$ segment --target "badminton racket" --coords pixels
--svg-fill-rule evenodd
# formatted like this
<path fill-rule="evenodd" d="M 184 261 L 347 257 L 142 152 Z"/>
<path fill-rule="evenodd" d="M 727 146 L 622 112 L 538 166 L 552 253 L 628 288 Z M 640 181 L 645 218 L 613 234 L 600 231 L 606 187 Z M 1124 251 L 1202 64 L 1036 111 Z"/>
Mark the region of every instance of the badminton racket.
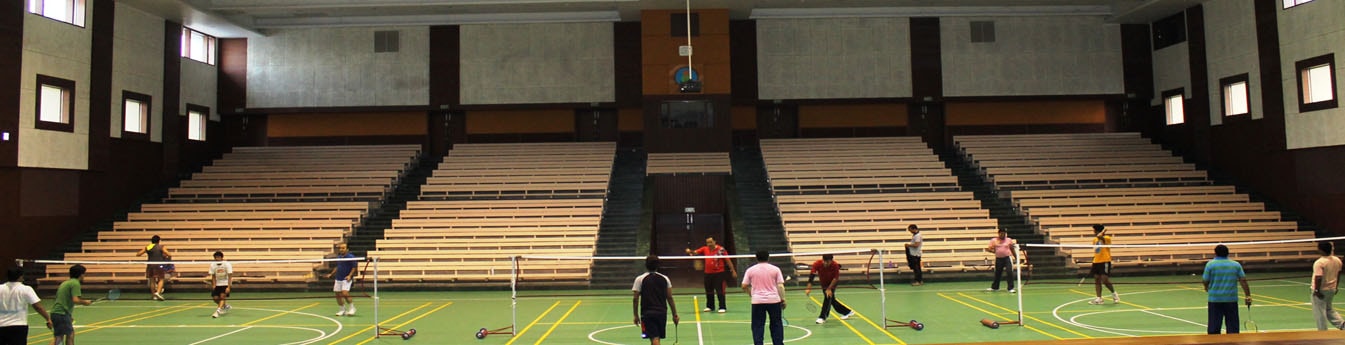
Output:
<path fill-rule="evenodd" d="M 1243 325 L 1245 329 L 1252 333 L 1258 333 L 1259 330 L 1256 324 L 1252 318 L 1251 308 L 1251 304 L 1249 303 L 1246 305 L 1248 314 L 1246 320 Z"/>
<path fill-rule="evenodd" d="M 119 298 L 121 294 L 121 290 L 119 288 L 115 288 L 108 291 L 107 295 L 104 297 L 100 297 L 92 303 L 99 303 L 107 301 L 115 301 Z"/>
<path fill-rule="evenodd" d="M 679 324 L 680 322 L 676 319 L 674 319 L 675 337 L 674 345 L 679 345 L 680 343 L 680 329 Z"/>
<path fill-rule="evenodd" d="M 1079 287 L 1084 283 L 1088 276 L 1086 275 L 1081 276 L 1081 277 L 1076 285 L 1076 287 Z"/>
<path fill-rule="evenodd" d="M 807 296 L 806 307 L 807 310 L 812 313 L 818 313 L 818 308 L 817 304 L 813 301 L 809 291 L 809 293 L 805 295 Z"/>

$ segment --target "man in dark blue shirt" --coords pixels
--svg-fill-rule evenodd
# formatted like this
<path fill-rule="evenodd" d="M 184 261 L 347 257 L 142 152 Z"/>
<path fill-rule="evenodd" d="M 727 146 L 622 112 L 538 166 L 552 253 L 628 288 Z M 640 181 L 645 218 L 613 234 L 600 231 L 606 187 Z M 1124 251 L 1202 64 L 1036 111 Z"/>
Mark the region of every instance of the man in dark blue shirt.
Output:
<path fill-rule="evenodd" d="M 351 261 L 339 261 L 335 270 L 327 277 L 335 279 L 333 290 L 340 309 L 335 316 L 353 316 L 357 313 L 349 292 L 352 286 L 353 279 L 356 273 L 357 261 L 349 260 Z M 337 248 L 337 258 L 345 258 L 343 259 L 356 258 L 353 254 L 349 252 L 346 244 L 339 244 Z"/>
<path fill-rule="evenodd" d="M 659 345 L 662 339 L 666 337 L 667 308 L 671 308 L 674 325 L 680 322 L 673 297 L 671 284 L 669 279 L 657 271 L 660 264 L 657 256 L 649 255 L 646 259 L 646 267 L 648 271 L 635 279 L 633 287 L 634 297 L 633 301 L 634 323 L 642 327 L 642 334 L 649 339 L 652 345 Z"/>

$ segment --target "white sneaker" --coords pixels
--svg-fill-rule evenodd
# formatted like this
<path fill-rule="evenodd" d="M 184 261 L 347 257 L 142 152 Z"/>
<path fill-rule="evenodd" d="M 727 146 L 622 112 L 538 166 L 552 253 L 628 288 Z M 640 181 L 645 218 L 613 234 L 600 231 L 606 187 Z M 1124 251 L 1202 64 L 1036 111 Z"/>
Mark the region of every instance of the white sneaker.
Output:
<path fill-rule="evenodd" d="M 226 304 L 224 307 L 223 311 L 226 313 L 230 311 L 232 307 L 230 304 Z"/>
<path fill-rule="evenodd" d="M 1119 304 L 1120 303 L 1119 294 L 1115 292 L 1112 293 L 1112 298 L 1114 302 Z"/>
<path fill-rule="evenodd" d="M 356 314 L 356 308 L 352 306 L 346 312 L 345 316 L 355 316 Z"/>
<path fill-rule="evenodd" d="M 821 318 L 819 318 L 814 322 L 817 324 L 824 324 L 826 320 Z"/>
<path fill-rule="evenodd" d="M 334 315 L 338 316 L 342 316 L 346 315 L 346 311 L 344 307 L 343 307 Z"/>
<path fill-rule="evenodd" d="M 711 312 L 712 310 L 712 309 L 708 307 L 703 309 L 702 308 L 702 312 Z"/>
<path fill-rule="evenodd" d="M 152 294 L 152 298 L 159 301 L 165 301 L 165 298 L 159 293 L 157 292 Z"/>
<path fill-rule="evenodd" d="M 848 313 L 840 316 L 841 321 L 842 320 L 846 320 L 850 318 L 850 317 L 854 315 L 854 311 L 853 310 Z"/>
<path fill-rule="evenodd" d="M 213 318 L 218 318 L 220 315 L 220 310 L 217 309 L 211 316 Z"/>
<path fill-rule="evenodd" d="M 719 308 L 717 312 L 722 314 L 727 312 L 727 310 L 722 308 L 720 310 Z"/>
<path fill-rule="evenodd" d="M 1102 298 L 1100 297 L 1096 297 L 1096 298 L 1090 301 L 1089 303 L 1095 305 L 1099 305 L 1104 303 Z"/>
<path fill-rule="evenodd" d="M 1011 293 L 1011 294 L 1016 293 L 1016 289 L 1009 289 L 1008 292 Z"/>
<path fill-rule="evenodd" d="M 987 288 L 983 291 L 990 292 L 996 292 L 999 290 L 992 288 Z"/>

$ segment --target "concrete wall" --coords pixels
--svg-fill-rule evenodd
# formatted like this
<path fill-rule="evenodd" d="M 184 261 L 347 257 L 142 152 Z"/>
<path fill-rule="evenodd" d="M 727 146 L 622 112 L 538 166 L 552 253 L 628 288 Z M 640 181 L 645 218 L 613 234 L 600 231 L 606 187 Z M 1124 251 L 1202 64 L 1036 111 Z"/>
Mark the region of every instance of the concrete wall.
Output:
<path fill-rule="evenodd" d="M 115 9 L 117 18 L 114 23 L 114 30 L 111 121 L 111 137 L 121 138 L 124 127 L 122 91 L 129 91 L 151 96 L 149 133 L 151 141 L 161 142 L 163 129 L 163 54 L 165 45 L 162 38 L 164 34 L 164 20 L 124 4 L 118 3 Z"/>
<path fill-rule="evenodd" d="M 940 18 L 944 96 L 1088 95 L 1124 93 L 1121 52 L 1120 26 L 1106 23 L 1104 17 L 1064 16 L 1045 17 L 950 17 Z M 971 21 L 993 21 L 995 30 L 995 42 L 971 43 L 970 25 Z"/>
<path fill-rule="evenodd" d="M 758 86 L 760 99 L 877 98 L 912 96 L 911 75 L 910 18 L 847 18 L 843 19 L 774 19 L 757 21 L 758 55 Z"/>
<path fill-rule="evenodd" d="M 98 19 L 91 16 L 92 1 L 85 6 L 86 16 L 85 28 L 30 13 L 25 9 L 22 67 L 23 80 L 20 87 L 21 108 L 19 131 L 20 135 L 18 165 L 22 167 L 67 169 L 88 169 L 89 105 L 91 31 L 88 27 Z M 75 81 L 73 118 L 74 132 L 53 131 L 36 129 L 36 74 L 40 74 Z"/>
<path fill-rule="evenodd" d="M 211 111 L 209 115 L 212 120 L 219 121 L 219 111 L 217 103 L 217 88 L 218 66 L 199 62 L 188 58 L 182 58 L 180 91 L 181 101 L 179 105 L 179 115 L 185 116 L 187 110 L 185 105 L 189 103 L 209 107 Z M 187 120 L 183 119 L 184 125 Z"/>
<path fill-rule="evenodd" d="M 1340 100 L 1343 94 L 1340 89 L 1345 86 L 1345 44 L 1345 27 L 1341 21 L 1341 14 L 1345 12 L 1345 1 L 1318 0 L 1279 11 L 1278 19 L 1281 60 L 1281 73 L 1284 89 L 1287 147 L 1291 149 L 1345 145 L 1345 108 L 1338 108 L 1299 113 L 1298 104 L 1298 81 L 1295 62 L 1330 53 L 1335 53 L 1336 98 L 1338 103 L 1345 103 Z"/>
<path fill-rule="evenodd" d="M 1193 92 L 1190 80 L 1190 69 L 1189 48 L 1187 42 L 1182 42 L 1152 52 L 1154 71 L 1154 94 L 1150 104 L 1156 106 L 1163 104 L 1162 93 L 1170 90 L 1179 88 L 1183 89 L 1185 98 L 1189 99 Z M 1194 114 L 1186 114 L 1187 118 Z"/>
<path fill-rule="evenodd" d="M 428 27 L 357 27 L 353 28 L 332 28 L 279 30 L 266 37 L 249 39 L 248 67 L 247 106 L 251 108 L 428 105 L 428 72 L 429 56 Z M 396 52 L 374 53 L 374 32 L 388 30 L 399 30 L 400 51 Z"/>
<path fill-rule="evenodd" d="M 1244 0 L 1217 0 L 1203 3 L 1205 23 L 1206 53 L 1207 59 L 1211 125 L 1219 125 L 1223 122 L 1222 104 L 1223 100 L 1220 79 L 1242 74 L 1248 74 L 1249 107 L 1251 118 L 1258 119 L 1265 117 L 1262 111 L 1261 82 L 1256 39 L 1256 26 L 1253 2 Z"/>
<path fill-rule="evenodd" d="M 613 26 L 609 23 L 552 23 L 537 24 L 463 25 L 460 32 L 461 52 L 461 103 L 466 104 L 573 103 L 615 102 Z"/>

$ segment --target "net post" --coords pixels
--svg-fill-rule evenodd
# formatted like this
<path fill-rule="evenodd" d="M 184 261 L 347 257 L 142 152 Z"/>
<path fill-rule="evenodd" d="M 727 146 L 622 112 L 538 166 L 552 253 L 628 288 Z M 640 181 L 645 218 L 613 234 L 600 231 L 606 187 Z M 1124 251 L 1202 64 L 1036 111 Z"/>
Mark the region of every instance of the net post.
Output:
<path fill-rule="evenodd" d="M 374 330 L 376 340 L 381 333 L 381 320 L 379 319 L 380 297 L 378 291 L 378 285 L 379 259 L 373 256 L 372 261 L 374 268 L 373 290 L 374 324 Z"/>
<path fill-rule="evenodd" d="M 883 251 L 878 249 L 871 249 L 871 254 L 877 254 L 879 258 L 879 288 L 881 313 L 884 332 L 888 327 L 887 306 L 886 302 L 885 283 L 884 274 L 886 262 L 884 258 Z"/>
<path fill-rule="evenodd" d="M 516 255 L 511 257 L 511 278 L 510 282 L 511 294 L 511 315 L 510 334 L 511 338 L 515 337 L 518 333 L 516 328 L 517 322 L 517 282 L 519 274 L 519 256 Z"/>
<path fill-rule="evenodd" d="M 1023 301 L 1024 287 L 1022 280 L 1022 273 L 1021 262 L 1019 256 L 1020 247 L 1015 242 L 1013 250 L 1013 265 L 1015 274 L 1016 286 L 1018 290 L 1017 297 L 1017 325 L 1020 327 L 1024 326 L 1023 323 Z"/>

